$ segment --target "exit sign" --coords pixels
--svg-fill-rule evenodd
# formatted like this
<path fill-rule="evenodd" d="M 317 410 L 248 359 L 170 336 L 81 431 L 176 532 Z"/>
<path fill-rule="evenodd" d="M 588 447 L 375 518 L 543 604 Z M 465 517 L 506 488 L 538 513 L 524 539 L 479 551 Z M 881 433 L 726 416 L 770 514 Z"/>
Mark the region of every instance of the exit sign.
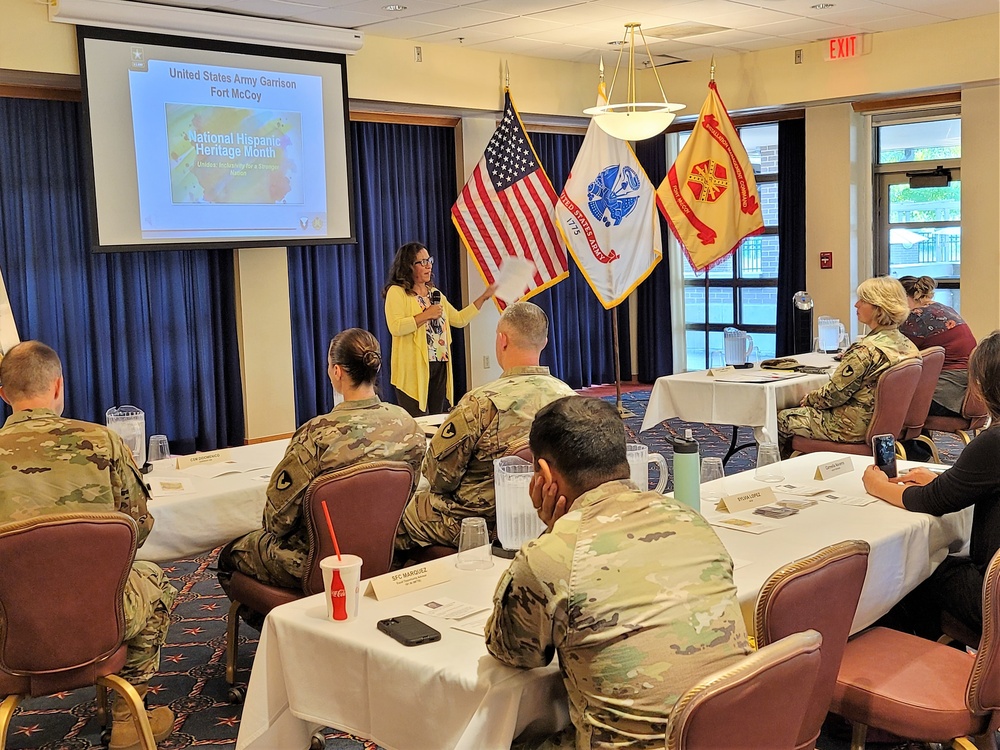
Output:
<path fill-rule="evenodd" d="M 834 60 L 854 58 L 870 52 L 870 34 L 857 34 L 838 37 L 826 41 L 825 60 Z"/>

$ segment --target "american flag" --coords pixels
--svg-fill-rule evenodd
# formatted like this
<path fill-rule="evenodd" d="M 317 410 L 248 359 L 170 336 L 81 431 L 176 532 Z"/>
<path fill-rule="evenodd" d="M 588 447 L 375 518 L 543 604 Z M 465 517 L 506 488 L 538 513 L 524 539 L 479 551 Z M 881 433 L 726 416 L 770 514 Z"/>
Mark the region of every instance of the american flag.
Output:
<path fill-rule="evenodd" d="M 488 285 L 493 283 L 505 258 L 515 256 L 525 258 L 535 266 L 533 283 L 522 299 L 527 298 L 568 276 L 566 252 L 553 219 L 554 208 L 558 198 L 534 151 L 509 94 L 506 90 L 503 116 L 486 149 L 452 209 L 452 218 L 464 242 Z M 502 309 L 505 301 L 497 299 Z"/>

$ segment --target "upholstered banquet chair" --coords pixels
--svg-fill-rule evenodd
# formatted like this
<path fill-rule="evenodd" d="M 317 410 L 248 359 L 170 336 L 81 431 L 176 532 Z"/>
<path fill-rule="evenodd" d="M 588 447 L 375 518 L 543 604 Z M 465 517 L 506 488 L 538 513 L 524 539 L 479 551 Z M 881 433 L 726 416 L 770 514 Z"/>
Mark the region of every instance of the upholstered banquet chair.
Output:
<path fill-rule="evenodd" d="M 993 734 L 1000 726 L 1000 553 L 996 553 L 988 566 L 982 591 L 983 633 L 976 656 L 927 639 L 877 626 L 848 641 L 833 697 L 831 710 L 851 721 L 854 726 L 852 750 L 864 749 L 867 727 L 877 727 L 903 738 L 926 742 L 944 742 L 968 736 L 975 737 L 977 747 L 996 747 Z"/>
<path fill-rule="evenodd" d="M 863 442 L 851 443 L 821 440 L 797 435 L 792 437 L 791 448 L 794 454 L 828 451 L 861 455 L 872 455 L 871 437 L 881 434 L 892 434 L 898 441 L 902 432 L 905 418 L 910 405 L 911 396 L 917 388 L 921 371 L 921 362 L 919 358 L 910 358 L 901 361 L 886 370 L 880 377 L 876 387 L 874 414 Z"/>
<path fill-rule="evenodd" d="M 666 750 L 762 750 L 792 750 L 821 664 L 822 636 L 814 630 L 793 634 L 752 653 L 730 668 L 710 675 L 685 692 L 674 706 L 668 719 L 666 734 Z"/>
<path fill-rule="evenodd" d="M 754 616 L 754 632 L 757 647 L 765 646 L 791 634 L 809 629 L 819 632 L 823 637 L 822 663 L 804 713 L 804 719 L 793 747 L 797 750 L 809 750 L 814 747 L 830 705 L 844 649 L 846 645 L 866 576 L 870 548 L 868 542 L 855 540 L 837 543 L 783 567 L 771 575 L 761 588 L 756 602 Z"/>
<path fill-rule="evenodd" d="M 145 708 L 135 688 L 116 674 L 125 664 L 126 656 L 123 594 L 136 551 L 137 529 L 133 519 L 121 513 L 70 513 L 43 516 L 0 526 L 0 696 L 6 696 L 0 707 L 0 750 L 6 747 L 6 733 L 14 711 L 23 699 L 97 685 L 98 715 L 107 728 L 107 688 L 121 694 L 129 706 L 143 750 L 156 750 Z"/>
<path fill-rule="evenodd" d="M 409 559 L 410 563 L 419 564 L 457 553 L 457 548 L 445 545 L 430 545 L 410 551 Z M 506 456 L 515 456 L 533 463 L 533 455 L 526 441 L 516 441 Z"/>
<path fill-rule="evenodd" d="M 985 428 L 989 422 L 989 414 L 984 401 L 975 387 L 967 387 L 961 410 L 961 417 L 935 416 L 929 415 L 924 423 L 924 429 L 931 432 L 937 431 L 951 433 L 959 437 L 966 446 L 979 430 Z M 927 444 L 932 453 L 932 462 L 941 463 L 937 447 L 932 438 L 926 435 L 920 435 L 917 439 Z"/>
<path fill-rule="evenodd" d="M 273 607 L 324 591 L 320 560 L 336 553 L 327 528 L 322 502 L 326 501 L 342 553 L 358 554 L 363 560 L 362 577 L 369 578 L 388 572 L 392 563 L 395 534 L 412 486 L 413 472 L 404 462 L 379 461 L 360 464 L 318 476 L 310 484 L 303 502 L 303 511 L 309 545 L 301 588 L 291 589 L 268 585 L 235 571 L 228 584 L 228 593 L 232 602 L 228 615 L 226 677 L 232 687 L 229 698 L 236 703 L 242 701 L 243 689 L 235 686 L 239 622 L 238 609 L 242 605 L 265 616 Z"/>
<path fill-rule="evenodd" d="M 945 354 L 944 348 L 939 346 L 932 346 L 920 351 L 921 363 L 921 375 L 917 386 L 912 395 L 909 408 L 904 419 L 902 431 L 897 438 L 896 452 L 901 458 L 906 459 L 906 453 L 903 441 L 913 440 L 920 436 L 925 423 L 944 362 Z"/>

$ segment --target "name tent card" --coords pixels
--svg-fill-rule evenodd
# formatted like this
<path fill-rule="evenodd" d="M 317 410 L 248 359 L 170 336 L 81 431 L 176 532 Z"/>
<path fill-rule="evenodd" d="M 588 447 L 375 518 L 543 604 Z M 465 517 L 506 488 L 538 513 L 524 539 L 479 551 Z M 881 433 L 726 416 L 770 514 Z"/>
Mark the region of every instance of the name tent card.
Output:
<path fill-rule="evenodd" d="M 447 569 L 439 565 L 430 566 L 426 565 L 418 565 L 387 573 L 371 579 L 365 591 L 365 595 L 372 594 L 376 600 L 385 600 L 401 594 L 426 588 L 450 580 Z"/>
<path fill-rule="evenodd" d="M 722 497 L 716 507 L 717 511 L 733 513 L 773 503 L 777 500 L 775 493 L 771 487 L 765 487 Z"/>
<path fill-rule="evenodd" d="M 195 466 L 201 466 L 225 462 L 231 460 L 231 450 L 227 448 L 215 451 L 195 454 L 187 456 L 182 456 L 177 458 L 176 467 L 179 470 Z"/>
<path fill-rule="evenodd" d="M 814 479 L 819 480 L 826 480 L 841 475 L 849 473 L 853 471 L 853 463 L 849 456 L 844 458 L 822 464 L 817 467 L 815 474 Z"/>
<path fill-rule="evenodd" d="M 707 375 L 710 377 L 716 377 L 716 376 L 728 373 L 736 373 L 735 367 L 728 365 L 727 366 L 712 368 L 707 371 Z"/>

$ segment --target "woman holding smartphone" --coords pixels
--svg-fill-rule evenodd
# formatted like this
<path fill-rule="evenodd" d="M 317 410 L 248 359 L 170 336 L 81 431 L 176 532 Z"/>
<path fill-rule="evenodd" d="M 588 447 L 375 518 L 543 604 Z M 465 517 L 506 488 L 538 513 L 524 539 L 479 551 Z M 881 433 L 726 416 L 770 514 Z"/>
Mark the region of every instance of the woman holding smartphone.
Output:
<path fill-rule="evenodd" d="M 985 570 L 1000 547 L 1000 473 L 996 469 L 1000 454 L 1000 427 L 996 423 L 1000 416 L 1000 331 L 994 331 L 974 349 L 969 359 L 969 387 L 979 390 L 994 424 L 977 436 L 960 454 L 952 467 L 940 474 L 923 467 L 915 468 L 891 480 L 878 467 L 870 466 L 862 477 L 868 494 L 907 510 L 939 516 L 973 506 L 973 519 L 968 556 L 951 555 L 942 562 L 929 578 L 903 599 L 890 613 L 885 624 L 932 639 L 940 635 L 941 613 L 946 611 L 976 633 L 982 633 L 981 594 Z"/>
<path fill-rule="evenodd" d="M 424 244 L 411 242 L 399 247 L 389 271 L 389 278 L 383 290 L 387 326 L 392 336 L 390 381 L 395 390 L 397 402 L 412 416 L 447 412 L 446 404 L 454 404 L 451 352 L 451 327 L 463 328 L 478 314 L 483 305 L 493 294 L 494 286 L 490 286 L 471 304 L 461 310 L 454 308 L 433 282 L 433 260 Z"/>

